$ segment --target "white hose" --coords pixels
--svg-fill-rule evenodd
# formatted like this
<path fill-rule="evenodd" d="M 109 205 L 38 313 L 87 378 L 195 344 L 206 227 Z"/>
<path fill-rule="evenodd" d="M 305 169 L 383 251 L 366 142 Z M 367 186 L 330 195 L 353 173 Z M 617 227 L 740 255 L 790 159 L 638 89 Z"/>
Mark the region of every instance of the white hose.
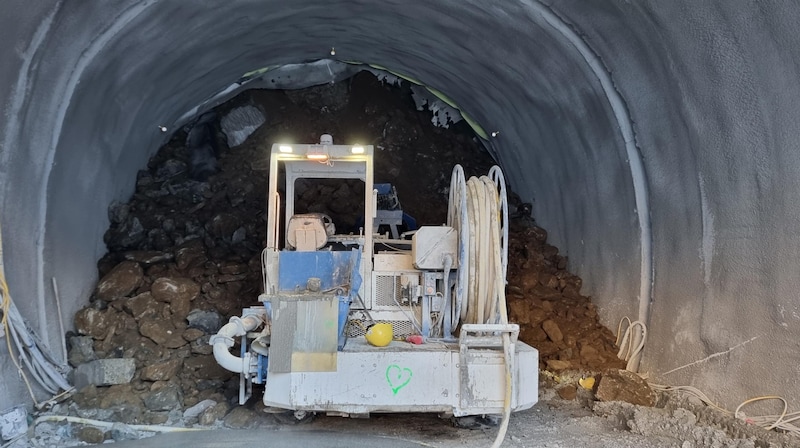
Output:
<path fill-rule="evenodd" d="M 460 236 L 458 279 L 457 292 L 454 305 L 461 323 L 509 323 L 505 293 L 508 250 L 508 222 L 507 199 L 503 174 L 499 167 L 493 167 L 487 176 L 479 178 L 472 177 L 465 183 L 463 169 L 457 165 L 452 174 L 448 213 L 448 225 L 457 229 Z M 492 447 L 500 447 L 505 437 L 510 419 L 513 381 L 512 372 L 513 347 L 508 333 L 502 333 L 505 364 L 505 389 L 502 421 Z"/>
<path fill-rule="evenodd" d="M 92 426 L 105 429 L 112 429 L 115 423 L 109 422 L 70 416 L 56 415 L 45 415 L 35 419 L 32 426 L 34 427 L 40 423 L 51 421 L 58 422 L 63 421 Z M 171 427 L 156 425 L 125 425 L 134 430 L 142 431 L 164 433 L 176 432 L 199 431 L 207 430 L 204 428 Z"/>
<path fill-rule="evenodd" d="M 508 206 L 508 202 L 506 185 L 503 173 L 499 166 L 493 166 L 489 172 L 489 176 L 496 186 L 499 196 L 501 216 L 501 235 L 502 239 L 500 244 L 502 252 L 502 278 L 506 279 L 507 275 L 508 257 L 509 227 Z"/>
<path fill-rule="evenodd" d="M 46 350 L 46 346 L 38 339 L 22 317 L 11 298 L 10 292 L 5 277 L 2 244 L 2 233 L 0 229 L 0 302 L 2 306 L 2 324 L 6 337 L 6 343 L 11 360 L 17 369 L 20 377 L 25 383 L 32 400 L 37 407 L 40 405 L 35 396 L 28 377 L 28 373 L 47 392 L 55 394 L 61 389 L 70 391 L 72 388 L 64 377 L 66 366 L 58 363 Z M 17 349 L 16 356 L 12 348 L 12 340 Z M 29 370 L 27 375 L 23 369 L 23 364 Z"/>
<path fill-rule="evenodd" d="M 252 331 L 259 327 L 264 322 L 258 315 L 249 315 L 244 317 L 232 317 L 229 322 L 220 329 L 217 334 L 210 338 L 209 344 L 213 346 L 213 352 L 215 359 L 220 366 L 234 373 L 249 373 L 252 355 L 248 352 L 242 357 L 238 357 L 230 353 L 230 348 L 234 346 L 234 338 L 244 336 L 247 332 Z"/>
<path fill-rule="evenodd" d="M 459 235 L 459 263 L 455 297 L 451 300 L 455 316 L 451 325 L 454 329 L 458 323 L 503 323 L 507 321 L 505 298 L 508 246 L 508 222 L 507 199 L 503 174 L 499 167 L 495 166 L 489 172 L 489 176 L 473 177 L 465 182 L 463 168 L 459 165 L 455 165 L 451 179 L 449 196 L 447 224 L 457 230 Z"/>
<path fill-rule="evenodd" d="M 647 338 L 647 327 L 642 321 L 632 321 L 626 316 L 619 321 L 617 337 L 615 344 L 620 347 L 617 356 L 621 359 L 627 361 L 626 370 L 633 372 L 637 372 L 640 358 Z M 627 322 L 627 328 L 622 333 L 622 325 Z M 632 332 L 636 328 L 640 330 L 637 332 Z"/>
<path fill-rule="evenodd" d="M 467 227 L 461 232 L 470 235 L 468 256 L 460 261 L 459 270 L 468 272 L 466 291 L 466 296 L 461 305 L 461 323 L 507 323 L 507 314 L 505 300 L 505 269 L 503 255 L 507 250 L 507 240 L 501 236 L 502 218 L 504 205 L 494 181 L 486 176 L 480 178 L 472 177 L 466 184 L 466 206 Z"/>

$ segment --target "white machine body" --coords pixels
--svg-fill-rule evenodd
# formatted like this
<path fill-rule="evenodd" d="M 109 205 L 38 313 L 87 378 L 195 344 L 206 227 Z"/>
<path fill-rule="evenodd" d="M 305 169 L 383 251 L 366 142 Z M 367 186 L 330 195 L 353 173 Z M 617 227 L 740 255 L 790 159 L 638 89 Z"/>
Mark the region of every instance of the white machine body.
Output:
<path fill-rule="evenodd" d="M 252 395 L 253 384 L 264 384 L 263 404 L 285 410 L 323 412 L 334 415 L 362 416 L 374 412 L 433 412 L 455 416 L 499 414 L 509 407 L 516 412 L 535 405 L 538 395 L 538 350 L 518 340 L 519 326 L 500 322 L 500 312 L 491 323 L 458 323 L 458 309 L 466 293 L 464 263 L 468 248 L 467 235 L 454 226 L 421 226 L 410 239 L 398 239 L 397 227 L 392 227 L 392 237 L 375 232 L 386 216 L 402 216 L 402 211 L 393 208 L 390 213 L 378 214 L 379 192 L 373 185 L 373 146 L 334 145 L 327 134 L 318 145 L 272 145 L 267 212 L 267 244 L 262 255 L 264 293 L 257 299 L 264 304 L 247 309 L 211 339 L 215 356 L 222 367 L 240 373 L 240 404 Z M 356 232 L 336 234 L 336 226 L 327 215 L 295 212 L 296 180 L 301 179 L 356 179 L 364 182 L 364 225 Z M 380 322 L 392 323 L 395 339 L 385 347 L 373 347 L 363 338 L 369 324 Z M 241 338 L 241 357 L 230 353 L 235 338 Z M 421 336 L 422 344 L 406 342 L 406 336 Z M 279 178 L 286 180 L 279 190 Z"/>

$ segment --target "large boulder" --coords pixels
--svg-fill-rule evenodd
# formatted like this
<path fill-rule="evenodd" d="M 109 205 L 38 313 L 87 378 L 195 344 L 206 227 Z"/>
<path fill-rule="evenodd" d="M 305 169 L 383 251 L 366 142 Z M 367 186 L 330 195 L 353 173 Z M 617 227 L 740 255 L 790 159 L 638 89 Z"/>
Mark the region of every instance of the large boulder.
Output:
<path fill-rule="evenodd" d="M 170 320 L 160 319 L 149 319 L 140 321 L 139 330 L 140 334 L 148 338 L 157 344 L 169 348 L 180 348 L 188 343 L 182 336 L 183 331 L 178 331 Z"/>
<path fill-rule="evenodd" d="M 188 302 L 194 300 L 200 292 L 200 285 L 191 279 L 178 277 L 162 277 L 155 280 L 152 285 L 150 291 L 154 299 L 158 301 L 170 303 L 177 302 Z"/>
<path fill-rule="evenodd" d="M 133 377 L 135 372 L 135 360 L 131 358 L 118 358 L 114 359 L 100 359 L 79 365 L 73 372 L 73 379 L 74 385 L 77 389 L 81 389 L 90 384 L 97 386 L 104 386 L 129 383 Z"/>
<path fill-rule="evenodd" d="M 139 263 L 132 261 L 123 261 L 116 266 L 98 282 L 95 291 L 95 298 L 100 300 L 109 301 L 116 298 L 126 297 L 137 289 L 143 282 L 143 271 Z"/>
<path fill-rule="evenodd" d="M 215 311 L 207 311 L 195 309 L 188 314 L 187 319 L 189 327 L 192 328 L 201 330 L 206 334 L 214 334 L 220 329 L 223 324 L 223 317 Z"/>
<path fill-rule="evenodd" d="M 182 406 L 183 400 L 182 392 L 179 386 L 172 384 L 168 384 L 147 394 L 143 399 L 144 404 L 147 409 L 151 411 L 168 411 Z"/>
<path fill-rule="evenodd" d="M 603 374 L 599 382 L 596 393 L 596 398 L 601 401 L 624 401 L 632 404 L 651 407 L 655 405 L 657 398 L 656 394 L 649 386 L 646 381 L 634 373 L 626 370 L 610 370 Z"/>
<path fill-rule="evenodd" d="M 110 328 L 117 320 L 117 312 L 110 308 L 101 311 L 94 308 L 85 308 L 77 312 L 74 319 L 75 327 L 79 334 L 90 336 L 95 339 L 102 339 L 106 337 Z"/>

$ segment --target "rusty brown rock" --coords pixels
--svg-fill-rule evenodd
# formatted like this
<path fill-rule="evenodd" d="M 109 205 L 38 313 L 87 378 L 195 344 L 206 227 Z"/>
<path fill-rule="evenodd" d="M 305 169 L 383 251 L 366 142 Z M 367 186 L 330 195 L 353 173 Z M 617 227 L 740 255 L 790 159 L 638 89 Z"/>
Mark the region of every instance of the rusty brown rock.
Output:
<path fill-rule="evenodd" d="M 176 302 L 190 301 L 195 299 L 200 292 L 200 286 L 193 280 L 186 278 L 175 278 L 163 277 L 155 280 L 151 287 L 151 293 L 154 299 L 158 301 L 171 303 Z"/>
<path fill-rule="evenodd" d="M 565 400 L 574 400 L 577 395 L 577 387 L 571 384 L 560 388 L 556 391 L 561 398 Z"/>
<path fill-rule="evenodd" d="M 549 359 L 551 360 L 546 361 L 546 364 L 549 369 L 555 371 L 565 370 L 571 368 L 572 366 L 571 362 L 569 361 L 558 360 L 554 359 Z"/>
<path fill-rule="evenodd" d="M 224 418 L 223 422 L 226 427 L 236 429 L 250 429 L 255 427 L 258 425 L 260 416 L 254 411 L 243 407 L 236 407 Z"/>
<path fill-rule="evenodd" d="M 163 358 L 166 354 L 165 349 L 160 346 L 148 338 L 139 336 L 138 341 L 134 342 L 132 341 L 128 343 L 127 348 L 124 352 L 124 357 L 132 357 L 137 360 L 138 365 L 148 365 Z"/>
<path fill-rule="evenodd" d="M 172 315 L 172 319 L 176 326 L 185 321 L 190 311 L 192 306 L 190 300 L 186 297 L 180 297 L 172 301 L 169 306 Z"/>
<path fill-rule="evenodd" d="M 175 259 L 176 265 L 179 270 L 183 270 L 203 264 L 207 260 L 204 246 L 200 240 L 193 240 L 181 247 L 176 252 Z"/>
<path fill-rule="evenodd" d="M 557 323 L 552 320 L 545 320 L 542 324 L 542 328 L 545 332 L 550 340 L 554 342 L 561 342 L 564 337 Z"/>
<path fill-rule="evenodd" d="M 90 384 L 77 391 L 72 397 L 72 398 L 80 407 L 85 408 L 94 408 L 98 407 L 100 398 L 98 392 L 98 388 L 94 384 Z"/>
<path fill-rule="evenodd" d="M 90 444 L 101 444 L 105 439 L 105 432 L 98 428 L 91 426 L 83 426 L 77 430 L 76 434 L 76 438 L 83 442 Z"/>
<path fill-rule="evenodd" d="M 158 304 L 153 298 L 151 292 L 145 292 L 128 299 L 123 305 L 123 309 L 132 315 L 132 317 L 138 321 L 144 318 L 151 317 L 159 314 L 160 308 L 162 305 Z"/>
<path fill-rule="evenodd" d="M 184 368 L 193 372 L 195 377 L 202 379 L 215 379 L 224 380 L 230 377 L 232 373 L 219 366 L 212 355 L 200 355 L 185 359 L 184 362 Z"/>
<path fill-rule="evenodd" d="M 601 401 L 624 401 L 632 404 L 651 407 L 655 405 L 657 398 L 655 393 L 644 380 L 635 373 L 625 370 L 610 370 L 602 375 L 597 387 L 596 398 Z"/>
<path fill-rule="evenodd" d="M 217 404 L 207 409 L 200 415 L 199 420 L 200 425 L 208 426 L 214 424 L 217 420 L 221 420 L 229 411 L 230 407 L 227 403 L 223 402 L 218 402 Z"/>
<path fill-rule="evenodd" d="M 95 298 L 107 301 L 117 298 L 126 297 L 142 284 L 143 280 L 143 271 L 139 263 L 132 261 L 124 261 L 116 266 L 98 282 L 95 291 Z"/>
<path fill-rule="evenodd" d="M 530 292 L 532 295 L 542 299 L 558 299 L 562 297 L 562 293 L 557 289 L 541 285 L 537 283 Z"/>
<path fill-rule="evenodd" d="M 546 341 L 547 337 L 546 333 L 542 330 L 541 326 L 537 326 L 533 327 L 522 327 L 520 336 L 522 339 L 524 334 L 524 339 L 531 343 L 538 347 L 537 343 Z"/>
<path fill-rule="evenodd" d="M 148 381 L 167 381 L 174 377 L 181 368 L 183 361 L 180 359 L 172 359 L 150 365 L 149 365 L 142 369 L 141 378 Z"/>
<path fill-rule="evenodd" d="M 175 331 L 167 340 L 164 344 L 165 347 L 172 349 L 176 349 L 184 346 L 189 343 L 181 336 L 182 331 Z"/>
<path fill-rule="evenodd" d="M 149 319 L 140 322 L 139 329 L 140 334 L 146 337 L 158 344 L 168 348 L 178 348 L 188 343 L 181 335 L 183 331 L 178 331 L 170 320 L 160 319 Z"/>
<path fill-rule="evenodd" d="M 586 362 L 590 362 L 599 358 L 599 351 L 594 347 L 588 344 L 583 344 L 580 350 L 580 357 Z"/>
<path fill-rule="evenodd" d="M 106 389 L 100 394 L 100 400 L 99 407 L 103 409 L 107 409 L 114 406 L 127 405 L 137 407 L 142 407 L 142 402 L 138 395 L 134 391 L 130 384 L 121 384 L 119 385 L 113 385 Z"/>
<path fill-rule="evenodd" d="M 188 328 L 183 332 L 182 337 L 186 340 L 190 342 L 197 340 L 205 334 L 202 330 L 195 328 Z"/>
<path fill-rule="evenodd" d="M 514 322 L 522 325 L 527 324 L 530 322 L 528 310 L 528 302 L 521 300 L 513 300 L 508 302 L 509 314 Z"/>
<path fill-rule="evenodd" d="M 102 339 L 106 337 L 117 319 L 117 312 L 110 308 L 102 311 L 92 308 L 84 308 L 75 314 L 75 326 L 79 334 L 90 336 L 95 339 Z"/>

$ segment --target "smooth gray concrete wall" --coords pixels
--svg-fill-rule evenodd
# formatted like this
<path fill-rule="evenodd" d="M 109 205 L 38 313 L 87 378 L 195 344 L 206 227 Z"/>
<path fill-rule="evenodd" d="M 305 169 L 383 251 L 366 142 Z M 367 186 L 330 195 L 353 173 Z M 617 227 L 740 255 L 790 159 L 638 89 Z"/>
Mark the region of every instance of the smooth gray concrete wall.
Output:
<path fill-rule="evenodd" d="M 655 269 L 649 346 L 643 367 L 667 384 L 691 384 L 714 393 L 716 399 L 733 406 L 747 396 L 773 394 L 797 398 L 800 385 L 800 314 L 797 223 L 800 184 L 798 59 L 800 55 L 800 35 L 792 31 L 800 12 L 796 2 L 680 2 L 637 4 L 570 1 L 556 3 L 558 9 L 583 12 L 567 15 L 605 61 L 629 107 L 649 180 Z"/>
<path fill-rule="evenodd" d="M 108 202 L 129 197 L 138 171 L 166 138 L 157 126 L 175 127 L 180 117 L 249 71 L 266 66 L 329 58 L 333 46 L 339 59 L 370 62 L 401 72 L 445 92 L 488 131 L 500 131 L 490 142 L 514 189 L 526 200 L 533 200 L 536 217 L 585 281 L 585 289 L 600 306 L 603 320 L 612 327 L 623 314 L 634 318 L 649 305 L 651 331 L 643 366 L 654 377 L 673 384 L 692 383 L 729 406 L 753 394 L 774 393 L 798 397 L 800 309 L 792 292 L 799 284 L 793 224 L 800 208 L 792 200 L 800 190 L 798 182 L 798 35 L 792 31 L 800 10 L 793 2 L 749 3 L 643 2 L 537 1 L 306 1 L 290 2 L 239 0 L 226 3 L 116 0 L 31 6 L 15 0 L 0 5 L 0 38 L 13 44 L 0 48 L 0 104 L 5 118 L 0 124 L 0 199 L 7 272 L 16 303 L 55 348 L 59 347 L 50 278 L 57 278 L 67 317 L 86 302 L 96 277 L 95 262 L 102 252 Z M 25 401 L 25 393 L 6 361 L 0 369 L 0 408 Z"/>

